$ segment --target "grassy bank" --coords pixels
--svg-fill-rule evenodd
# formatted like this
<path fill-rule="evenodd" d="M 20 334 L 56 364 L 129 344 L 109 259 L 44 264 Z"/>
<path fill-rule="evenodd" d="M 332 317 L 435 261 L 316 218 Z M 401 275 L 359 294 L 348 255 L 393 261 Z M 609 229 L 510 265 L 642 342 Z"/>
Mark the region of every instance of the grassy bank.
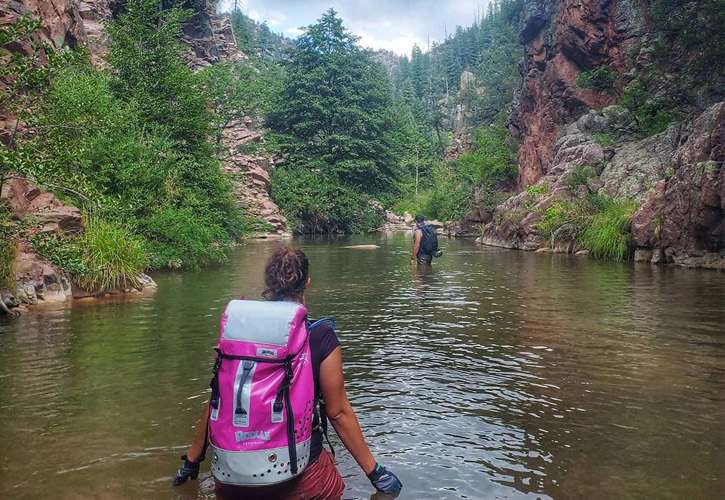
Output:
<path fill-rule="evenodd" d="M 629 256 L 631 233 L 630 235 L 631 220 L 637 208 L 636 202 L 629 200 L 616 200 L 601 194 L 592 194 L 574 201 L 561 201 L 549 207 L 543 215 L 538 225 L 541 234 L 550 241 L 552 247 L 561 242 L 576 241 L 580 246 L 589 251 L 594 257 L 619 261 L 626 260 Z"/>

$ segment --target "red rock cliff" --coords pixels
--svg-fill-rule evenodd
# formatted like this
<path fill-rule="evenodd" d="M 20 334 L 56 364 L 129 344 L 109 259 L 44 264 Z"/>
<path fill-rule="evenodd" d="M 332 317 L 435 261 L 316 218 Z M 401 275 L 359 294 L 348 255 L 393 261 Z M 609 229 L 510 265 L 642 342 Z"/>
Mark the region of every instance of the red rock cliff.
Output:
<path fill-rule="evenodd" d="M 592 108 L 597 109 L 615 102 L 616 95 L 575 87 L 576 78 L 580 73 L 606 64 L 619 71 L 624 70 L 624 59 L 631 45 L 639 39 L 643 31 L 644 7 L 641 1 L 597 0 L 537 0 L 527 6 L 522 19 L 520 38 L 526 50 L 521 67 L 523 79 L 518 112 L 510 121 L 509 128 L 523 140 L 519 150 L 519 172 L 518 181 L 521 188 L 534 183 L 552 167 L 554 147 L 564 125 L 575 120 Z"/>

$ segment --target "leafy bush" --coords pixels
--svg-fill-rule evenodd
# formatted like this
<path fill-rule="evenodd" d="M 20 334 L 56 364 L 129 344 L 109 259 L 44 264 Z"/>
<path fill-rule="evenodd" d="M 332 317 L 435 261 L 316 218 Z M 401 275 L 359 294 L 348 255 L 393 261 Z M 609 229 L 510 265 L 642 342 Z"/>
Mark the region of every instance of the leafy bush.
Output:
<path fill-rule="evenodd" d="M 312 171 L 303 167 L 277 169 L 272 178 L 272 196 L 282 207 L 290 225 L 305 233 L 361 232 L 374 229 L 382 223 L 382 217 L 368 203 L 368 196 L 351 188 L 342 186 L 328 179 L 319 171 Z"/>
<path fill-rule="evenodd" d="M 12 263 L 15 257 L 15 243 L 12 237 L 15 232 L 15 227 L 11 220 L 11 213 L 4 207 L 0 205 L 0 289 L 7 289 L 14 292 L 15 284 L 11 269 Z"/>
<path fill-rule="evenodd" d="M 419 191 L 418 195 L 413 194 L 412 196 L 397 201 L 393 207 L 393 212 L 401 216 L 405 211 L 414 216 L 418 214 L 422 214 L 428 218 L 433 218 L 432 200 L 435 192 L 431 189 L 427 189 L 425 190 Z"/>
<path fill-rule="evenodd" d="M 675 104 L 666 98 L 651 98 L 647 89 L 639 81 L 634 81 L 626 87 L 622 97 L 622 104 L 630 110 L 637 125 L 638 132 L 642 135 L 648 137 L 659 133 L 665 130 L 669 124 L 680 118 L 677 112 L 673 110 Z"/>
<path fill-rule="evenodd" d="M 195 268 L 207 262 L 221 260 L 231 241 L 250 228 L 231 196 L 231 182 L 222 172 L 209 138 L 238 113 L 252 113 L 266 95 L 256 86 L 243 84 L 255 72 L 251 69 L 235 71 L 226 64 L 195 75 L 187 66 L 183 52 L 188 49 L 178 43 L 181 23 L 190 13 L 176 8 L 160 10 L 156 0 L 129 0 L 127 12 L 106 26 L 110 38 L 109 69 L 98 72 L 82 54 L 54 66 L 45 84 L 35 92 L 32 111 L 27 116 L 28 127 L 33 133 L 20 136 L 13 151 L 0 147 L 0 167 L 10 163 L 13 170 L 36 178 L 39 182 L 72 187 L 79 197 L 74 202 L 92 206 L 95 214 L 114 226 L 144 237 L 153 266 L 174 265 Z M 68 241 L 47 250 L 57 262 L 77 276 L 85 276 L 96 271 L 78 267 L 79 257 Z M 108 279 L 90 274 L 91 281 Z"/>
<path fill-rule="evenodd" d="M 184 266 L 192 269 L 196 269 L 205 264 L 212 262 L 224 262 L 229 244 L 229 235 L 214 218 L 195 213 L 188 207 L 182 208 L 169 208 L 140 222 L 140 231 L 149 240 L 150 265 L 155 268 L 166 267 L 176 268 Z"/>
<path fill-rule="evenodd" d="M 67 238 L 60 236 L 56 233 L 37 233 L 31 239 L 34 250 L 45 258 L 52 264 L 69 272 L 72 278 L 76 281 L 80 278 L 88 275 L 89 270 L 84 261 L 83 255 L 82 240 L 80 237 L 72 238 Z"/>
<path fill-rule="evenodd" d="M 435 188 L 429 206 L 429 212 L 434 217 L 444 220 L 452 220 L 459 219 L 473 207 L 473 191 L 477 188 L 485 198 L 492 198 L 493 192 L 506 190 L 512 186 L 518 172 L 516 164 L 516 144 L 503 126 L 498 127 L 489 127 L 477 131 L 473 152 L 462 156 L 457 160 L 435 170 L 433 184 Z"/>
<path fill-rule="evenodd" d="M 611 135 L 607 134 L 595 134 L 593 137 L 594 141 L 604 147 L 613 147 L 616 143 L 615 139 Z"/>

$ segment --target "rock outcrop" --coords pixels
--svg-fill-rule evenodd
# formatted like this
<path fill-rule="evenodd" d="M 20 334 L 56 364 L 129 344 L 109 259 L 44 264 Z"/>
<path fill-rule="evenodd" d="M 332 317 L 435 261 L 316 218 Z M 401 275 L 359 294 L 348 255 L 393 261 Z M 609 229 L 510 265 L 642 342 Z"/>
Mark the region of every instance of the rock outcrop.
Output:
<path fill-rule="evenodd" d="M 84 229 L 80 209 L 61 203 L 56 196 L 31 185 L 23 178 L 11 178 L 4 183 L 0 195 L 0 203 L 10 210 L 13 220 L 20 222 L 24 225 L 15 246 L 15 258 L 11 269 L 16 285 L 15 298 L 20 304 L 33 305 L 41 301 L 48 302 L 64 301 L 70 299 L 121 293 L 137 292 L 156 286 L 152 279 L 145 275 L 138 277 L 138 285 L 130 285 L 124 289 L 85 290 L 74 283 L 68 273 L 51 264 L 37 253 L 32 243 L 33 238 L 40 234 L 45 233 L 61 238 L 72 237 Z M 3 298 L 7 298 L 7 294 L 1 294 Z"/>
<path fill-rule="evenodd" d="M 498 207 L 480 239 L 482 243 L 520 249 L 576 253 L 582 251 L 577 242 L 555 237 L 556 249 L 537 229 L 544 215 L 553 204 L 568 204 L 598 192 L 620 200 L 633 200 L 638 205 L 630 226 L 635 260 L 698 267 L 725 268 L 723 143 L 724 127 L 722 97 L 701 99 L 697 105 L 681 108 L 680 121 L 672 123 L 662 132 L 643 138 L 643 127 L 628 109 L 616 105 L 628 84 L 646 82 L 651 92 L 669 102 L 681 102 L 673 97 L 674 63 L 655 65 L 646 2 L 635 0 L 537 0 L 526 5 L 521 24 L 520 38 L 526 50 L 520 68 L 524 81 L 517 96 L 518 108 L 509 118 L 508 129 L 520 140 L 518 185 L 523 191 Z M 618 72 L 613 89 L 599 90 L 575 86 L 579 74 L 606 65 Z"/>
<path fill-rule="evenodd" d="M 634 122 L 625 109 L 614 106 L 591 112 L 565 128 L 564 133 L 556 142 L 552 155 L 554 166 L 530 188 L 509 199 L 496 209 L 492 222 L 486 225 L 480 241 L 485 244 L 530 250 L 548 249 L 551 243 L 541 236 L 538 225 L 547 209 L 554 203 L 572 201 L 600 191 L 612 197 L 638 201 L 638 208 L 633 217 L 631 230 L 636 260 L 696 267 L 725 268 L 725 178 L 723 137 L 725 133 L 725 103 L 720 102 L 712 106 L 691 122 L 671 124 L 663 133 L 637 140 L 630 132 Z M 563 241 L 551 250 L 575 254 L 581 250 L 576 241 Z M 576 185 L 566 179 L 575 171 L 585 169 L 593 176 Z M 615 146 L 603 146 L 596 142 L 603 137 L 620 136 Z"/>
<path fill-rule="evenodd" d="M 519 167 L 518 185 L 523 188 L 534 183 L 554 166 L 553 159 L 556 142 L 564 125 L 577 119 L 591 108 L 598 109 L 616 102 L 616 94 L 575 87 L 576 77 L 583 72 L 606 64 L 619 71 L 625 68 L 624 57 L 643 33 L 644 2 L 609 0 L 539 0 L 527 4 L 521 22 L 520 40 L 524 47 L 524 57 L 519 66 L 524 80 L 519 96 L 519 108 L 509 119 L 509 129 L 523 139 L 519 151 Z"/>
<path fill-rule="evenodd" d="M 224 161 L 224 171 L 231 177 L 234 187 L 234 197 L 245 212 L 255 216 L 268 225 L 267 230 L 260 228 L 262 233 L 271 232 L 280 235 L 287 234 L 287 222 L 285 218 L 280 212 L 279 207 L 270 199 L 270 170 L 273 166 L 270 156 L 264 149 L 264 139 L 262 133 L 255 129 L 252 118 L 247 118 L 243 121 L 233 121 L 223 130 L 222 144 L 228 151 L 228 157 Z"/>

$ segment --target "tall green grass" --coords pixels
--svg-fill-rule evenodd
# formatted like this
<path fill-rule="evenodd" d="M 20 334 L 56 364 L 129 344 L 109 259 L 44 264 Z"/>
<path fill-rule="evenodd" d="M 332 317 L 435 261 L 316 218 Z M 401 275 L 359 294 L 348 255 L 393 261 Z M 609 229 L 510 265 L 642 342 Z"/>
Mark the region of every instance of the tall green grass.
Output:
<path fill-rule="evenodd" d="M 629 257 L 630 229 L 632 217 L 637 208 L 636 202 L 629 200 L 618 200 L 599 194 L 572 201 L 563 200 L 549 207 L 543 215 L 537 226 L 542 236 L 548 239 L 552 247 L 560 242 L 575 241 L 597 258 L 620 261 L 625 260 Z"/>
<path fill-rule="evenodd" d="M 147 256 L 143 240 L 126 229 L 113 223 L 92 216 L 85 219 L 85 230 L 82 236 L 83 256 L 83 261 L 87 269 L 87 273 L 79 277 L 78 282 L 82 287 L 90 289 L 124 288 L 130 286 L 138 286 L 138 277 L 145 269 L 147 265 Z"/>
<path fill-rule="evenodd" d="M 630 230 L 632 218 L 637 208 L 636 202 L 629 200 L 620 201 L 609 199 L 604 204 L 601 211 L 592 217 L 590 225 L 583 231 L 580 240 L 584 247 L 588 249 L 594 257 L 619 261 L 625 260 L 628 256 L 630 237 Z"/>
<path fill-rule="evenodd" d="M 86 213 L 84 217 L 85 230 L 82 234 L 70 238 L 51 233 L 41 233 L 34 236 L 32 242 L 34 249 L 51 263 L 69 272 L 74 282 L 87 290 L 99 290 L 125 288 L 139 285 L 138 276 L 144 272 L 148 264 L 148 257 L 144 240 L 123 226 Z"/>

